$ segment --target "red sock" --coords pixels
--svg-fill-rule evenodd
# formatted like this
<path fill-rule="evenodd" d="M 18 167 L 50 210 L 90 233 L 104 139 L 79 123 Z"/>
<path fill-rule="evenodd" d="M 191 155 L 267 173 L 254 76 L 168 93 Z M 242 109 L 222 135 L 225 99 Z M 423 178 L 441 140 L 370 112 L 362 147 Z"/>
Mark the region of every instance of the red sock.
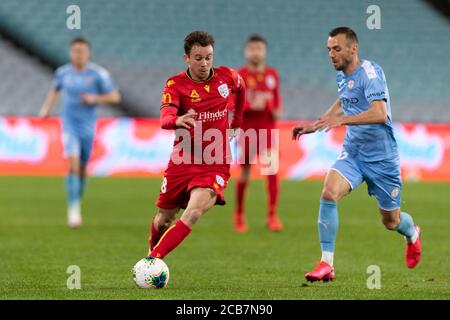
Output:
<path fill-rule="evenodd" d="M 189 227 L 180 220 L 179 220 L 165 232 L 158 243 L 152 251 L 151 250 L 150 256 L 162 259 L 174 249 L 188 236 L 192 229 Z"/>
<path fill-rule="evenodd" d="M 268 175 L 267 177 L 268 205 L 268 216 L 272 216 L 276 213 L 276 209 L 278 198 L 279 192 L 278 177 L 277 173 L 273 175 Z"/>
<path fill-rule="evenodd" d="M 244 199 L 245 193 L 247 186 L 247 182 L 243 181 L 238 181 L 236 187 L 236 213 L 241 216 L 242 216 L 244 207 Z"/>
<path fill-rule="evenodd" d="M 164 232 L 160 231 L 156 228 L 155 229 L 154 222 L 155 218 L 152 219 L 150 230 L 151 228 L 151 233 L 149 239 L 150 250 L 154 250 L 152 249 L 156 246 Z"/>

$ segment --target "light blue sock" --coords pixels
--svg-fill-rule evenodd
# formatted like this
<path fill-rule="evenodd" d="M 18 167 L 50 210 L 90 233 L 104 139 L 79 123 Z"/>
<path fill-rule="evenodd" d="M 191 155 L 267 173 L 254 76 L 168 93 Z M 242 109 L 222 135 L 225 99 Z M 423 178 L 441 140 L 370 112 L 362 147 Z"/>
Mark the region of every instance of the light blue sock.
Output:
<path fill-rule="evenodd" d="M 67 199 L 68 201 L 69 207 L 71 207 L 75 204 L 79 203 L 80 195 L 80 178 L 78 175 L 70 174 L 68 175 L 67 175 L 65 180 L 66 184 Z"/>
<path fill-rule="evenodd" d="M 411 239 L 415 233 L 414 222 L 412 218 L 409 214 L 405 212 L 401 212 L 400 215 L 400 222 L 396 230 L 399 233 L 403 235 L 408 239 Z"/>
<path fill-rule="evenodd" d="M 322 252 L 324 251 L 334 253 L 335 243 L 338 227 L 338 211 L 336 202 L 326 200 L 321 198 L 320 203 L 318 225 L 319 236 Z"/>
<path fill-rule="evenodd" d="M 80 176 L 80 184 L 79 191 L 80 189 L 79 195 L 79 199 L 81 199 L 83 197 L 85 188 L 86 186 L 86 178 L 81 178 Z"/>

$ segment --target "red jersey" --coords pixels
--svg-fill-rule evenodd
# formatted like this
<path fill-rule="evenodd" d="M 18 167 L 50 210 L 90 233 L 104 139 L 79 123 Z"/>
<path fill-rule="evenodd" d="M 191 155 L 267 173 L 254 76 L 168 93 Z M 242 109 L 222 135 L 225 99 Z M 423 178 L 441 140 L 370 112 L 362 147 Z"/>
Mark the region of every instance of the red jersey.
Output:
<path fill-rule="evenodd" d="M 201 170 L 205 170 L 205 165 L 217 169 L 228 171 L 231 158 L 227 129 L 240 127 L 245 100 L 245 85 L 238 72 L 224 66 L 212 69 L 210 77 L 204 81 L 194 81 L 187 70 L 169 78 L 166 83 L 162 96 L 161 109 L 161 126 L 165 129 L 176 129 L 176 136 L 169 166 L 170 168 L 176 164 L 201 165 Z M 176 121 L 178 117 L 191 112 L 196 112 L 195 120 L 196 124 L 195 128 L 185 129 L 176 127 Z M 236 108 L 231 125 L 229 125 L 227 104 L 233 95 L 237 96 Z M 196 169 L 191 166 L 191 170 Z"/>
<path fill-rule="evenodd" d="M 279 84 L 280 82 L 279 75 L 276 69 L 268 66 L 266 66 L 263 72 L 254 72 L 249 69 L 247 65 L 238 70 L 239 73 L 245 81 L 246 87 L 246 100 L 244 110 L 244 128 L 272 128 L 276 124 L 272 114 L 272 110 L 281 108 L 282 102 L 279 90 Z M 262 100 L 263 106 L 262 110 L 254 110 L 252 104 L 258 100 Z"/>

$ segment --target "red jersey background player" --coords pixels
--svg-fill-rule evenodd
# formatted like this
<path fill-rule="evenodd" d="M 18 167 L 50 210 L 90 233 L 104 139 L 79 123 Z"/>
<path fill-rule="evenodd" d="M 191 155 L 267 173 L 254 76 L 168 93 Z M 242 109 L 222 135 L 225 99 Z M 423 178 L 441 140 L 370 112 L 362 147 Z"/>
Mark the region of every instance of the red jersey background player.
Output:
<path fill-rule="evenodd" d="M 164 176 L 157 204 L 158 212 L 151 222 L 151 234 L 149 240 L 151 257 L 163 258 L 183 241 L 191 231 L 192 227 L 201 216 L 216 204 L 224 205 L 225 200 L 222 192 L 226 187 L 230 174 L 229 128 L 240 128 L 245 100 L 245 85 L 237 71 L 224 67 L 213 68 L 214 39 L 209 33 L 196 31 L 187 35 L 184 41 L 184 59 L 188 69 L 168 79 L 164 88 L 161 105 L 161 125 L 163 129 L 174 129 L 176 134 L 173 152 Z M 229 126 L 227 106 L 232 95 L 236 96 L 236 107 L 232 121 Z M 185 209 L 179 220 L 172 224 L 181 207 Z M 211 151 L 211 144 L 220 146 Z"/>
<path fill-rule="evenodd" d="M 242 130 L 255 129 L 257 133 L 261 129 L 267 129 L 267 141 L 261 144 L 263 137 L 257 134 L 257 148 L 251 147 L 253 143 L 245 142 L 242 134 L 238 140 L 238 152 L 241 165 L 241 174 L 236 186 L 235 230 L 240 233 L 248 230 L 244 214 L 244 197 L 249 181 L 251 165 L 257 153 L 260 158 L 264 157 L 273 163 L 278 160 L 278 141 L 272 141 L 270 131 L 276 128 L 276 123 L 280 116 L 281 110 L 281 99 L 279 91 L 279 76 L 277 70 L 266 65 L 267 40 L 259 35 L 253 35 L 248 38 L 245 48 L 245 54 L 247 65 L 238 70 L 246 84 L 246 101 L 244 109 Z M 267 175 L 268 210 L 267 215 L 267 227 L 273 231 L 282 231 L 282 224 L 276 213 L 276 209 L 279 191 L 278 177 L 276 171 Z"/>

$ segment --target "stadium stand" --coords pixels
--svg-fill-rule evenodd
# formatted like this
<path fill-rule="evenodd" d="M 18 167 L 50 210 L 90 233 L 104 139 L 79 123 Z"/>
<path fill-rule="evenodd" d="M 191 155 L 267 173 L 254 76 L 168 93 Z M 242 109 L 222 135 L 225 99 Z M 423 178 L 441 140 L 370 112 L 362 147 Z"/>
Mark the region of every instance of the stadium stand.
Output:
<path fill-rule="evenodd" d="M 2 76 L 2 83 L 0 86 L 0 115 L 7 115 L 30 116 L 37 115 L 52 82 L 53 71 L 49 66 L 45 65 L 35 57 L 31 56 L 26 52 L 15 46 L 5 39 L 0 38 L 0 73 Z M 98 109 L 99 115 L 103 117 L 124 115 L 124 113 L 119 109 L 108 107 Z M 58 108 L 54 108 L 52 112 L 54 114 L 58 113 Z"/>
<path fill-rule="evenodd" d="M 450 51 L 450 24 L 448 19 L 423 0 L 381 0 L 376 3 L 381 9 L 381 30 L 370 30 L 365 26 L 369 14 L 365 11 L 372 1 L 295 1 L 231 0 L 221 2 L 219 6 L 215 1 L 195 0 L 187 2 L 180 0 L 165 1 L 125 0 L 68 1 L 54 0 L 39 1 L 27 0 L 20 1 L 2 0 L 0 4 L 0 32 L 6 34 L 53 66 L 66 62 L 67 44 L 74 35 L 84 35 L 92 41 L 95 55 L 94 60 L 108 68 L 114 75 L 124 97 L 125 113 L 135 116 L 156 116 L 159 111 L 160 92 L 167 76 L 183 68 L 182 55 L 182 41 L 186 33 L 195 29 L 205 29 L 216 37 L 216 65 L 240 66 L 243 62 L 242 46 L 250 33 L 260 33 L 267 37 L 269 44 L 269 63 L 279 69 L 283 80 L 282 89 L 285 105 L 285 119 L 312 119 L 323 111 L 336 97 L 335 75 L 327 56 L 326 41 L 328 30 L 339 25 L 348 25 L 355 29 L 360 38 L 361 56 L 375 61 L 383 67 L 387 76 L 395 119 L 402 121 L 450 121 L 450 92 L 447 80 L 450 70 L 448 55 Z M 66 25 L 66 7 L 74 3 L 81 7 L 81 30 L 67 30 Z M 23 112 L 1 105 L 0 113 Z M 33 92 L 43 97 L 37 86 Z"/>

